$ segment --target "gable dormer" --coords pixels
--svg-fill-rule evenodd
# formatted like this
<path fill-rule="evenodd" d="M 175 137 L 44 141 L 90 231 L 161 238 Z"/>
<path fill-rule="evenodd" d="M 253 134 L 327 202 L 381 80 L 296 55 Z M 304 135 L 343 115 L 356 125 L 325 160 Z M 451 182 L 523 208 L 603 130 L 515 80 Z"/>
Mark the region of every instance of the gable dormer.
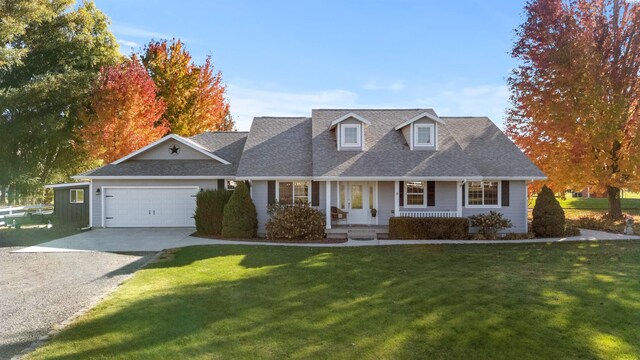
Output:
<path fill-rule="evenodd" d="M 338 151 L 363 151 L 365 148 L 365 128 L 371 124 L 370 121 L 354 113 L 349 113 L 333 121 L 330 126 L 330 130 L 335 130 L 336 142 Z"/>
<path fill-rule="evenodd" d="M 412 118 L 397 126 L 394 130 L 400 130 L 411 150 L 437 150 L 438 146 L 438 125 L 444 124 L 444 121 L 434 114 L 430 112 L 424 112 Z"/>

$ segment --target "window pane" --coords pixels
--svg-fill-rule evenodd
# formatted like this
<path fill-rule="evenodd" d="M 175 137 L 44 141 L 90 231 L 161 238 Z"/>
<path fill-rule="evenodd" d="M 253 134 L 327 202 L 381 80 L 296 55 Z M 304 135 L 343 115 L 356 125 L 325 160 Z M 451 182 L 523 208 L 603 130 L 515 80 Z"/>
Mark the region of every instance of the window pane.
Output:
<path fill-rule="evenodd" d="M 484 182 L 484 205 L 497 205 L 498 203 L 498 182 L 494 181 L 490 181 L 492 182 Z"/>
<path fill-rule="evenodd" d="M 82 188 L 81 190 L 77 190 L 76 197 L 76 202 L 81 203 L 85 202 L 84 201 L 84 191 Z"/>
<path fill-rule="evenodd" d="M 294 182 L 294 197 L 296 202 L 304 202 L 304 203 L 308 202 L 308 183 L 306 182 Z"/>
<path fill-rule="evenodd" d="M 370 185 L 369 188 L 369 209 L 373 209 L 374 207 L 374 189 L 373 185 Z"/>
<path fill-rule="evenodd" d="M 417 127 L 418 144 L 429 144 L 431 141 L 431 128 L 427 127 Z"/>
<path fill-rule="evenodd" d="M 288 204 L 292 204 L 293 202 L 293 183 L 291 182 L 280 182 L 279 185 L 279 202 L 281 203 Z"/>
<path fill-rule="evenodd" d="M 233 190 L 235 189 L 237 185 L 236 181 L 230 180 L 228 181 L 227 182 L 227 189 L 229 190 Z"/>
<path fill-rule="evenodd" d="M 471 205 L 482 205 L 482 182 L 472 182 L 468 183 L 468 204 Z"/>
<path fill-rule="evenodd" d="M 71 203 L 75 203 L 76 201 L 76 194 L 75 190 L 71 189 L 73 190 L 70 190 L 70 201 Z"/>
<path fill-rule="evenodd" d="M 363 186 L 361 185 L 352 185 L 351 188 L 351 208 L 354 209 L 362 209 L 363 207 Z"/>
<path fill-rule="evenodd" d="M 424 205 L 424 200 L 425 182 L 407 182 L 406 188 L 407 198 L 407 205 Z"/>
<path fill-rule="evenodd" d="M 344 130 L 344 143 L 346 144 L 350 144 L 354 145 L 358 143 L 358 129 L 353 127 L 345 127 Z"/>
<path fill-rule="evenodd" d="M 345 187 L 344 183 L 340 183 L 339 191 L 340 197 L 339 202 L 340 202 L 339 206 L 341 209 L 345 209 L 345 202 L 346 194 Z"/>

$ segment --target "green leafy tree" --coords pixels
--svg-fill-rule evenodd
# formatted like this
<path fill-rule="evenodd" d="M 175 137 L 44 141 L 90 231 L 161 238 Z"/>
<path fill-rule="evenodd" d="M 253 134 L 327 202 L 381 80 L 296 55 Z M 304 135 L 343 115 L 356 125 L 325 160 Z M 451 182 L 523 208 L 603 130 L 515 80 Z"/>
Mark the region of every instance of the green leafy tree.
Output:
<path fill-rule="evenodd" d="M 78 111 L 85 107 L 89 92 L 97 77 L 100 68 L 115 63 L 121 58 L 115 38 L 108 30 L 108 18 L 87 0 L 75 9 L 73 0 L 44 1 L 41 5 L 41 14 L 25 20 L 27 26 L 17 25 L 21 30 L 4 40 L 4 50 L 11 49 L 19 50 L 19 61 L 12 60 L 12 65 L 0 67 L 0 142 L 5 150 L 0 165 L 0 189 L 10 188 L 13 194 L 19 193 L 26 194 L 38 191 L 43 183 L 64 180 L 68 175 L 86 168 L 88 160 L 77 145 L 74 136 L 75 128 L 79 125 Z M 13 13 L 2 17 L 20 18 L 23 7 L 8 7 Z M 15 54 L 9 56 L 15 58 Z"/>
<path fill-rule="evenodd" d="M 564 212 L 551 189 L 550 190 L 545 184 L 537 197 L 535 206 L 533 210 L 532 231 L 537 237 L 559 237 L 565 234 L 566 221 Z"/>
<path fill-rule="evenodd" d="M 229 105 L 226 99 L 226 88 L 222 81 L 222 76 L 220 72 L 214 72 L 210 56 L 202 66 L 193 63 L 190 53 L 184 48 L 184 44 L 179 40 L 174 40 L 170 43 L 164 40 L 147 44 L 142 57 L 142 61 L 155 83 L 159 91 L 158 96 L 162 97 L 167 105 L 164 117 L 168 122 L 171 132 L 183 136 L 190 136 L 207 131 L 225 131 L 232 130 L 234 125 L 229 112 Z"/>
<path fill-rule="evenodd" d="M 250 196 L 249 189 L 245 182 L 239 182 L 224 210 L 222 233 L 223 237 L 234 238 L 252 238 L 256 236 L 257 226 L 257 214 L 255 206 Z"/>

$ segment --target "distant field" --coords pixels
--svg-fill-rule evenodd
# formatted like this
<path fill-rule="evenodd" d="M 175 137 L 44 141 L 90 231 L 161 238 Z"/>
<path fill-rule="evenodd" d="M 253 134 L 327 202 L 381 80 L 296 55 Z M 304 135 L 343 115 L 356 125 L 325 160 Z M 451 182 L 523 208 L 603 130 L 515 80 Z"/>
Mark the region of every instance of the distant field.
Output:
<path fill-rule="evenodd" d="M 608 210 L 608 199 L 604 198 L 578 198 L 580 197 L 571 198 L 569 193 L 565 199 L 557 198 L 561 206 L 565 209 L 594 210 Z M 624 192 L 624 199 L 621 199 L 623 211 L 630 210 L 640 210 L 640 193 Z M 535 205 L 536 197 L 531 197 L 529 203 L 530 209 Z"/>

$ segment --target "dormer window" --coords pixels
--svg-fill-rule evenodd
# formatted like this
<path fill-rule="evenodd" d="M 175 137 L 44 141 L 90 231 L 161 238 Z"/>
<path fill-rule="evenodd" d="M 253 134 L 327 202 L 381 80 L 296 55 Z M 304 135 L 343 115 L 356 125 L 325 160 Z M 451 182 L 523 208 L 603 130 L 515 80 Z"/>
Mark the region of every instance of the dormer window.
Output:
<path fill-rule="evenodd" d="M 341 135 L 341 147 L 360 147 L 362 138 L 361 133 L 361 125 L 357 124 L 342 124 L 341 127 L 342 134 Z"/>
<path fill-rule="evenodd" d="M 434 146 L 434 124 L 415 124 L 414 139 L 414 146 Z"/>

